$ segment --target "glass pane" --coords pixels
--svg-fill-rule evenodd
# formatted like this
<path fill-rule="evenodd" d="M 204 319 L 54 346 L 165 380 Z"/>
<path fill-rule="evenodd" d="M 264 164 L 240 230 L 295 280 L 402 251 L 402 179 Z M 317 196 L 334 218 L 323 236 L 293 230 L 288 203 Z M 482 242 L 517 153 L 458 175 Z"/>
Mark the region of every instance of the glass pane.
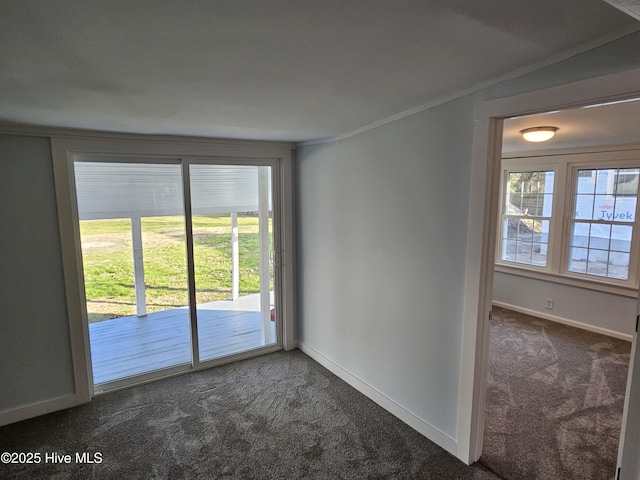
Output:
<path fill-rule="evenodd" d="M 607 276 L 608 256 L 608 251 L 589 249 L 588 255 L 587 266 L 587 274 L 601 276 Z"/>
<path fill-rule="evenodd" d="M 591 169 L 579 169 L 577 177 L 577 194 L 595 194 L 595 177 L 596 171 Z"/>
<path fill-rule="evenodd" d="M 532 244 L 528 243 L 524 244 L 518 243 L 516 257 L 516 261 L 520 263 L 531 264 L 532 262 Z"/>
<path fill-rule="evenodd" d="M 580 273 L 586 273 L 587 261 L 588 253 L 588 249 L 583 248 L 572 247 L 570 250 L 569 264 L 568 269 L 573 272 Z"/>
<path fill-rule="evenodd" d="M 544 216 L 545 208 L 545 199 L 546 197 L 549 201 L 550 200 L 552 199 L 547 195 L 542 194 L 538 194 L 536 198 L 537 205 L 535 211 L 531 214 L 538 216 Z"/>
<path fill-rule="evenodd" d="M 518 229 L 518 241 L 521 242 L 531 243 L 533 240 L 533 221 L 524 219 L 519 222 Z"/>
<path fill-rule="evenodd" d="M 618 174 L 616 181 L 616 195 L 620 196 L 623 195 L 630 195 L 634 196 L 637 195 L 638 187 L 638 178 L 640 171 L 640 169 L 634 168 L 626 168 L 624 169 L 619 169 Z"/>
<path fill-rule="evenodd" d="M 592 249 L 609 250 L 609 242 L 611 231 L 611 225 L 593 224 L 592 223 L 589 238 L 589 248 Z"/>
<path fill-rule="evenodd" d="M 611 221 L 613 220 L 614 202 L 614 197 L 605 195 L 594 195 L 594 208 L 593 215 L 592 219 L 599 219 Z"/>
<path fill-rule="evenodd" d="M 637 196 L 616 196 L 614 214 L 613 220 L 620 222 L 634 222 L 635 218 L 636 204 Z"/>
<path fill-rule="evenodd" d="M 502 250 L 501 259 L 511 261 L 515 261 L 516 257 L 515 255 L 517 240 L 517 225 L 518 221 L 513 219 L 503 219 L 503 233 Z"/>
<path fill-rule="evenodd" d="M 574 223 L 569 241 L 570 241 L 570 246 L 581 247 L 588 247 L 589 243 L 590 227 L 590 223 L 583 223 L 578 222 Z"/>
<path fill-rule="evenodd" d="M 510 218 L 504 218 L 503 216 L 502 221 L 502 240 L 506 239 L 510 237 L 511 227 L 511 223 L 514 221 Z"/>
<path fill-rule="evenodd" d="M 537 216 L 538 194 L 523 194 L 522 203 L 522 212 L 524 215 Z"/>
<path fill-rule="evenodd" d="M 514 241 L 517 241 L 518 237 L 518 233 L 520 224 L 520 220 L 512 218 L 508 220 L 508 228 L 506 233 L 508 238 Z"/>
<path fill-rule="evenodd" d="M 628 266 L 633 227 L 619 224 L 620 223 L 634 223 L 640 168 L 609 168 L 607 169 L 589 170 L 583 169 L 578 171 L 574 219 L 591 220 L 595 222 L 574 222 L 570 238 L 570 257 L 568 263 L 569 270 L 587 274 L 625 280 L 628 276 Z M 594 193 L 590 194 L 590 188 Z"/>
<path fill-rule="evenodd" d="M 539 266 L 546 266 L 547 262 L 547 257 L 548 245 L 545 243 L 534 243 L 532 251 L 532 264 Z"/>
<path fill-rule="evenodd" d="M 542 215 L 543 205 L 543 195 L 539 194 L 538 193 L 535 197 L 535 202 L 532 201 L 532 203 L 530 211 L 530 215 L 536 216 L 540 216 Z"/>
<path fill-rule="evenodd" d="M 552 213 L 554 178 L 554 171 L 527 171 L 525 172 L 510 172 L 507 179 L 504 214 L 521 216 L 521 219 L 503 219 L 503 236 L 501 250 L 501 259 L 533 265 L 546 265 L 547 246 L 550 222 L 537 220 L 540 217 L 550 217 Z"/>
<path fill-rule="evenodd" d="M 516 250 L 517 242 L 514 240 L 507 240 L 503 245 L 503 252 L 502 259 L 509 261 L 516 261 Z"/>
<path fill-rule="evenodd" d="M 181 167 L 177 165 L 87 162 L 75 162 L 74 166 L 80 227 L 94 384 L 102 384 L 178 365 L 191 363 L 191 356 L 186 261 L 185 223 L 183 204 Z"/>
<path fill-rule="evenodd" d="M 507 207 L 505 213 L 512 214 L 516 214 L 520 213 L 533 216 L 540 215 L 550 216 L 551 212 L 551 205 L 554 183 L 554 171 L 528 171 L 526 172 L 510 172 L 508 178 L 506 193 L 506 203 Z"/>
<path fill-rule="evenodd" d="M 510 173 L 507 188 L 507 192 L 515 193 L 522 192 L 522 173 Z"/>
<path fill-rule="evenodd" d="M 508 207 L 505 213 L 513 215 L 521 214 L 523 213 L 522 198 L 522 194 L 510 194 L 508 197 Z"/>
<path fill-rule="evenodd" d="M 539 172 L 539 183 L 538 192 L 540 193 L 553 194 L 554 178 L 554 171 Z"/>
<path fill-rule="evenodd" d="M 539 186 L 539 172 L 535 171 L 531 172 L 523 172 L 523 193 L 537 193 Z"/>
<path fill-rule="evenodd" d="M 576 198 L 574 216 L 575 219 L 593 219 L 594 195 L 576 195 Z"/>
<path fill-rule="evenodd" d="M 570 255 L 568 265 L 570 271 L 603 277 L 626 280 L 628 276 L 631 241 L 632 227 L 623 225 L 577 223 L 573 225 L 570 241 Z"/>
<path fill-rule="evenodd" d="M 623 225 L 613 225 L 611 231 L 611 250 L 619 252 L 630 252 L 631 245 L 632 227 Z"/>
<path fill-rule="evenodd" d="M 552 215 L 552 205 L 553 195 L 551 194 L 544 194 L 542 197 L 543 206 L 541 216 L 547 217 L 551 217 Z"/>
<path fill-rule="evenodd" d="M 609 258 L 608 276 L 615 279 L 626 280 L 628 277 L 629 266 L 630 260 L 630 255 L 627 253 L 611 252 Z"/>
<path fill-rule="evenodd" d="M 536 236 L 536 241 L 539 241 L 543 243 L 548 243 L 549 232 L 550 226 L 550 222 L 547 220 L 543 220 L 539 222 L 540 228 L 540 230 Z"/>
<path fill-rule="evenodd" d="M 273 236 L 270 167 L 246 166 L 190 165 L 193 218 L 194 251 L 199 355 L 201 362 L 256 348 L 276 342 L 273 297 L 273 270 L 269 262 Z"/>
<path fill-rule="evenodd" d="M 600 194 L 613 195 L 615 191 L 615 184 L 617 169 L 598 169 L 597 172 L 596 186 L 595 193 Z"/>

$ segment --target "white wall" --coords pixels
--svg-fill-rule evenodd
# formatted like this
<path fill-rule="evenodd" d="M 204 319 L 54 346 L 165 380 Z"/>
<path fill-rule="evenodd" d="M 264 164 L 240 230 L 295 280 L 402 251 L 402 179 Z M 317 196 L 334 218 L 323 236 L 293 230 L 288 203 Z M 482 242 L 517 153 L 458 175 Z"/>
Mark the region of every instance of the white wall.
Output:
<path fill-rule="evenodd" d="M 418 418 L 412 425 L 437 443 L 456 453 L 461 347 L 468 204 L 474 110 L 482 99 L 499 98 L 639 66 L 640 58 L 631 52 L 640 51 L 640 35 L 634 35 L 519 79 L 503 83 L 458 100 L 339 141 L 301 147 L 298 153 L 298 232 L 299 338 L 301 347 L 405 420 Z"/>
<path fill-rule="evenodd" d="M 493 298 L 498 305 L 594 331 L 630 340 L 635 328 L 637 299 L 636 298 L 599 291 L 501 272 L 495 272 Z M 545 298 L 552 298 L 554 302 L 553 310 L 545 309 Z"/>
<path fill-rule="evenodd" d="M 464 282 L 469 175 L 466 166 L 470 145 L 456 141 L 458 137 L 469 138 L 473 127 L 469 99 L 464 99 L 432 112 L 426 112 L 337 143 L 302 148 L 299 153 L 298 204 L 299 237 L 300 337 L 303 342 L 448 436 L 454 439 L 457 426 L 455 408 L 457 396 L 462 307 L 460 287 Z"/>
<path fill-rule="evenodd" d="M 635 35 L 544 70 L 338 142 L 301 148 L 298 153 L 297 180 L 298 209 L 299 339 L 338 368 L 366 382 L 372 392 L 388 399 L 397 414 L 407 413 L 426 434 L 450 450 L 455 449 L 465 267 L 469 179 L 474 108 L 482 98 L 497 98 L 640 66 L 640 35 Z M 43 138 L 0 136 L 0 206 L 2 267 L 0 271 L 0 409 L 51 398 L 74 391 L 49 142 Z"/>
<path fill-rule="evenodd" d="M 0 412 L 74 394 L 74 381 L 57 215 L 50 144 L 47 138 L 0 135 L 0 316 Z"/>

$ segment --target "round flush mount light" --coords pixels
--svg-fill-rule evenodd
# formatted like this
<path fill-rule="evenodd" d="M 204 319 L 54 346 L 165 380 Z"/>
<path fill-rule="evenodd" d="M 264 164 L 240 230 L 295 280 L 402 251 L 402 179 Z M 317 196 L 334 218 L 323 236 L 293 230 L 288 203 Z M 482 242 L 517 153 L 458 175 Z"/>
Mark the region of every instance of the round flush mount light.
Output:
<path fill-rule="evenodd" d="M 549 126 L 541 126 L 539 127 L 534 127 L 525 129 L 520 131 L 520 132 L 525 140 L 531 142 L 543 142 L 548 140 L 552 138 L 559 129 L 557 127 Z"/>

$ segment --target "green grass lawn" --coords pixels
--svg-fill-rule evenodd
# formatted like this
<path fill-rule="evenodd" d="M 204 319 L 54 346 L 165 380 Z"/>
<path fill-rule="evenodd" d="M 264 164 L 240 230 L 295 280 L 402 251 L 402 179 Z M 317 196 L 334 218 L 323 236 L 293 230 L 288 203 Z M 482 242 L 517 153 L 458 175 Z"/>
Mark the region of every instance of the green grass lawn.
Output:
<path fill-rule="evenodd" d="M 90 323 L 124 315 L 135 315 L 135 298 L 130 219 L 80 221 L 87 306 Z M 184 217 L 149 217 L 142 219 L 142 231 L 147 311 L 151 312 L 188 305 L 186 265 L 186 250 Z M 197 304 L 230 298 L 232 285 L 231 236 L 231 220 L 229 215 L 199 215 L 193 217 L 194 249 Z M 239 233 L 240 295 L 258 293 L 260 289 L 259 272 L 258 217 L 238 215 Z"/>

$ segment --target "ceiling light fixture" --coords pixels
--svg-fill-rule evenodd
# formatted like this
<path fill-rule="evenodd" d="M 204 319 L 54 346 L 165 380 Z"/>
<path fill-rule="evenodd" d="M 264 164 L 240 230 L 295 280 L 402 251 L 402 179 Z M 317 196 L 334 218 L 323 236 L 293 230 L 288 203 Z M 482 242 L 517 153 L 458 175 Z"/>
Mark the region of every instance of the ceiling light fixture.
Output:
<path fill-rule="evenodd" d="M 520 132 L 525 140 L 531 142 L 543 142 L 548 140 L 552 138 L 559 129 L 559 128 L 551 126 L 541 126 L 539 127 L 534 127 L 525 129 L 520 131 Z"/>

